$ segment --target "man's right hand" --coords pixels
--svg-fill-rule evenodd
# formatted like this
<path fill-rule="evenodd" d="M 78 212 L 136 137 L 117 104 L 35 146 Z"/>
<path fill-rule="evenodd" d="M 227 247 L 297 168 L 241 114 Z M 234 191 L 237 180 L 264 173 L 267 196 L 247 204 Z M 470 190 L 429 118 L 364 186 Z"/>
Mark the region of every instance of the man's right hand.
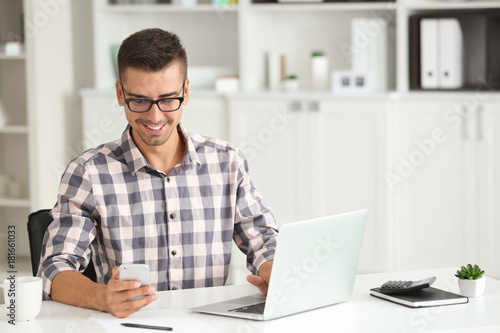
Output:
<path fill-rule="evenodd" d="M 122 318 L 126 317 L 138 311 L 157 299 L 158 297 L 153 286 L 141 286 L 140 282 L 131 280 L 129 281 L 121 281 L 119 278 L 119 267 L 117 266 L 113 268 L 112 277 L 106 287 L 105 299 L 104 299 L 106 311 L 117 317 Z M 134 300 L 127 300 L 140 295 L 146 295 L 145 297 Z"/>
<path fill-rule="evenodd" d="M 112 277 L 107 285 L 99 284 L 92 281 L 87 277 L 80 273 L 70 270 L 60 272 L 53 278 L 51 289 L 51 296 L 52 300 L 66 304 L 86 308 L 109 312 L 115 316 L 122 318 L 138 311 L 158 298 L 156 294 L 153 286 L 145 286 L 141 287 L 139 281 L 120 281 L 119 276 L 119 266 L 113 269 Z M 148 295 L 140 299 L 128 301 L 127 299 L 143 295 Z M 140 285 L 136 287 L 136 282 Z"/>

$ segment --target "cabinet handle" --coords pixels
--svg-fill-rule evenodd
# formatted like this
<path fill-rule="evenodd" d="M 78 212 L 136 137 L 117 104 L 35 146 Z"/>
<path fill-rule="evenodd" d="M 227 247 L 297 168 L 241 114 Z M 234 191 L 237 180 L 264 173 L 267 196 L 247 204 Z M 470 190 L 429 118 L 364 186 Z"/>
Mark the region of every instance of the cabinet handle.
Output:
<path fill-rule="evenodd" d="M 477 140 L 481 141 L 484 139 L 483 130 L 483 122 L 482 124 L 483 118 L 483 111 L 482 106 L 479 106 L 477 109 L 476 122 L 477 120 Z"/>
<path fill-rule="evenodd" d="M 311 111 L 312 111 L 316 112 L 320 110 L 320 106 L 318 101 L 311 101 L 309 104 L 308 110 Z"/>
<path fill-rule="evenodd" d="M 463 115 L 462 120 L 463 118 L 462 131 L 462 135 L 464 140 L 468 140 L 469 138 L 468 127 L 467 110 L 465 106 L 462 106 L 462 111 Z"/>
<path fill-rule="evenodd" d="M 296 112 L 300 111 L 302 107 L 300 101 L 292 101 L 290 105 L 290 110 Z"/>

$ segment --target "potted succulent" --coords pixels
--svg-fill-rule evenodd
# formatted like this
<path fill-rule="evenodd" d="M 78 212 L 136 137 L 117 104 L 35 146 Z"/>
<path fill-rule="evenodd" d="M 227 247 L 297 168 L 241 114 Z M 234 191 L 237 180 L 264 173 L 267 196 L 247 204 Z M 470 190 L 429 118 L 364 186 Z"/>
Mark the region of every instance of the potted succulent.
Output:
<path fill-rule="evenodd" d="M 460 270 L 457 270 L 457 273 L 455 275 L 458 279 L 458 283 L 460 288 L 461 294 L 468 297 L 478 297 L 482 295 L 485 288 L 485 284 L 484 271 L 477 265 L 472 266 L 470 263 L 466 266 L 462 266 Z"/>
<path fill-rule="evenodd" d="M 299 90 L 299 80 L 297 75 L 293 74 L 290 74 L 292 75 L 288 75 L 285 79 L 284 84 L 285 91 L 290 92 L 295 92 Z"/>

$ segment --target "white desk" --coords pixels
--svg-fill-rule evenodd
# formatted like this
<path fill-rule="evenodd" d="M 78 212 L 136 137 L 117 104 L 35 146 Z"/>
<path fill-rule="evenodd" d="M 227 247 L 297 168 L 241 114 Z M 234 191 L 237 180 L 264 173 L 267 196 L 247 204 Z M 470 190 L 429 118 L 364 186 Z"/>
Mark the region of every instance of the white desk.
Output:
<path fill-rule="evenodd" d="M 485 294 L 478 298 L 471 298 L 467 304 L 418 309 L 413 309 L 378 299 L 369 295 L 369 289 L 380 285 L 390 279 L 407 280 L 416 280 L 434 275 L 438 278 L 434 286 L 458 293 L 458 286 L 454 275 L 455 269 L 440 269 L 427 271 L 399 272 L 361 275 L 357 276 L 353 294 L 350 301 L 335 305 L 265 322 L 252 321 L 204 314 L 189 313 L 194 317 L 224 332 L 238 333 L 277 332 L 381 332 L 385 333 L 396 332 L 474 332 L 500 332 L 500 281 L 487 277 Z M 19 323 L 15 326 L 9 325 L 5 315 L 0 320 L 0 333 L 13 332 L 45 333 L 47 332 L 84 333 L 88 332 L 97 333 L 105 332 L 101 326 L 89 319 L 92 314 L 100 312 L 65 305 L 55 302 L 44 302 L 40 315 L 32 322 Z M 159 292 L 159 299 L 142 311 L 170 308 L 186 309 L 195 306 L 256 293 L 256 289 L 249 285 L 236 285 L 232 286 Z"/>

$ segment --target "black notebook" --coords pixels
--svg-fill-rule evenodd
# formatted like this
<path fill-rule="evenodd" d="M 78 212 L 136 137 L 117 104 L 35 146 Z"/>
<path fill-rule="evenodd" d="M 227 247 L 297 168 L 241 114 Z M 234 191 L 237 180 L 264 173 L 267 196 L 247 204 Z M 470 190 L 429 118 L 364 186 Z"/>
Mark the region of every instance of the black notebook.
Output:
<path fill-rule="evenodd" d="M 390 295 L 381 293 L 379 288 L 374 288 L 370 289 L 370 295 L 413 308 L 422 307 L 426 307 L 446 305 L 468 303 L 468 297 L 452 293 L 440 289 L 429 287 L 410 294 L 392 294 Z"/>

